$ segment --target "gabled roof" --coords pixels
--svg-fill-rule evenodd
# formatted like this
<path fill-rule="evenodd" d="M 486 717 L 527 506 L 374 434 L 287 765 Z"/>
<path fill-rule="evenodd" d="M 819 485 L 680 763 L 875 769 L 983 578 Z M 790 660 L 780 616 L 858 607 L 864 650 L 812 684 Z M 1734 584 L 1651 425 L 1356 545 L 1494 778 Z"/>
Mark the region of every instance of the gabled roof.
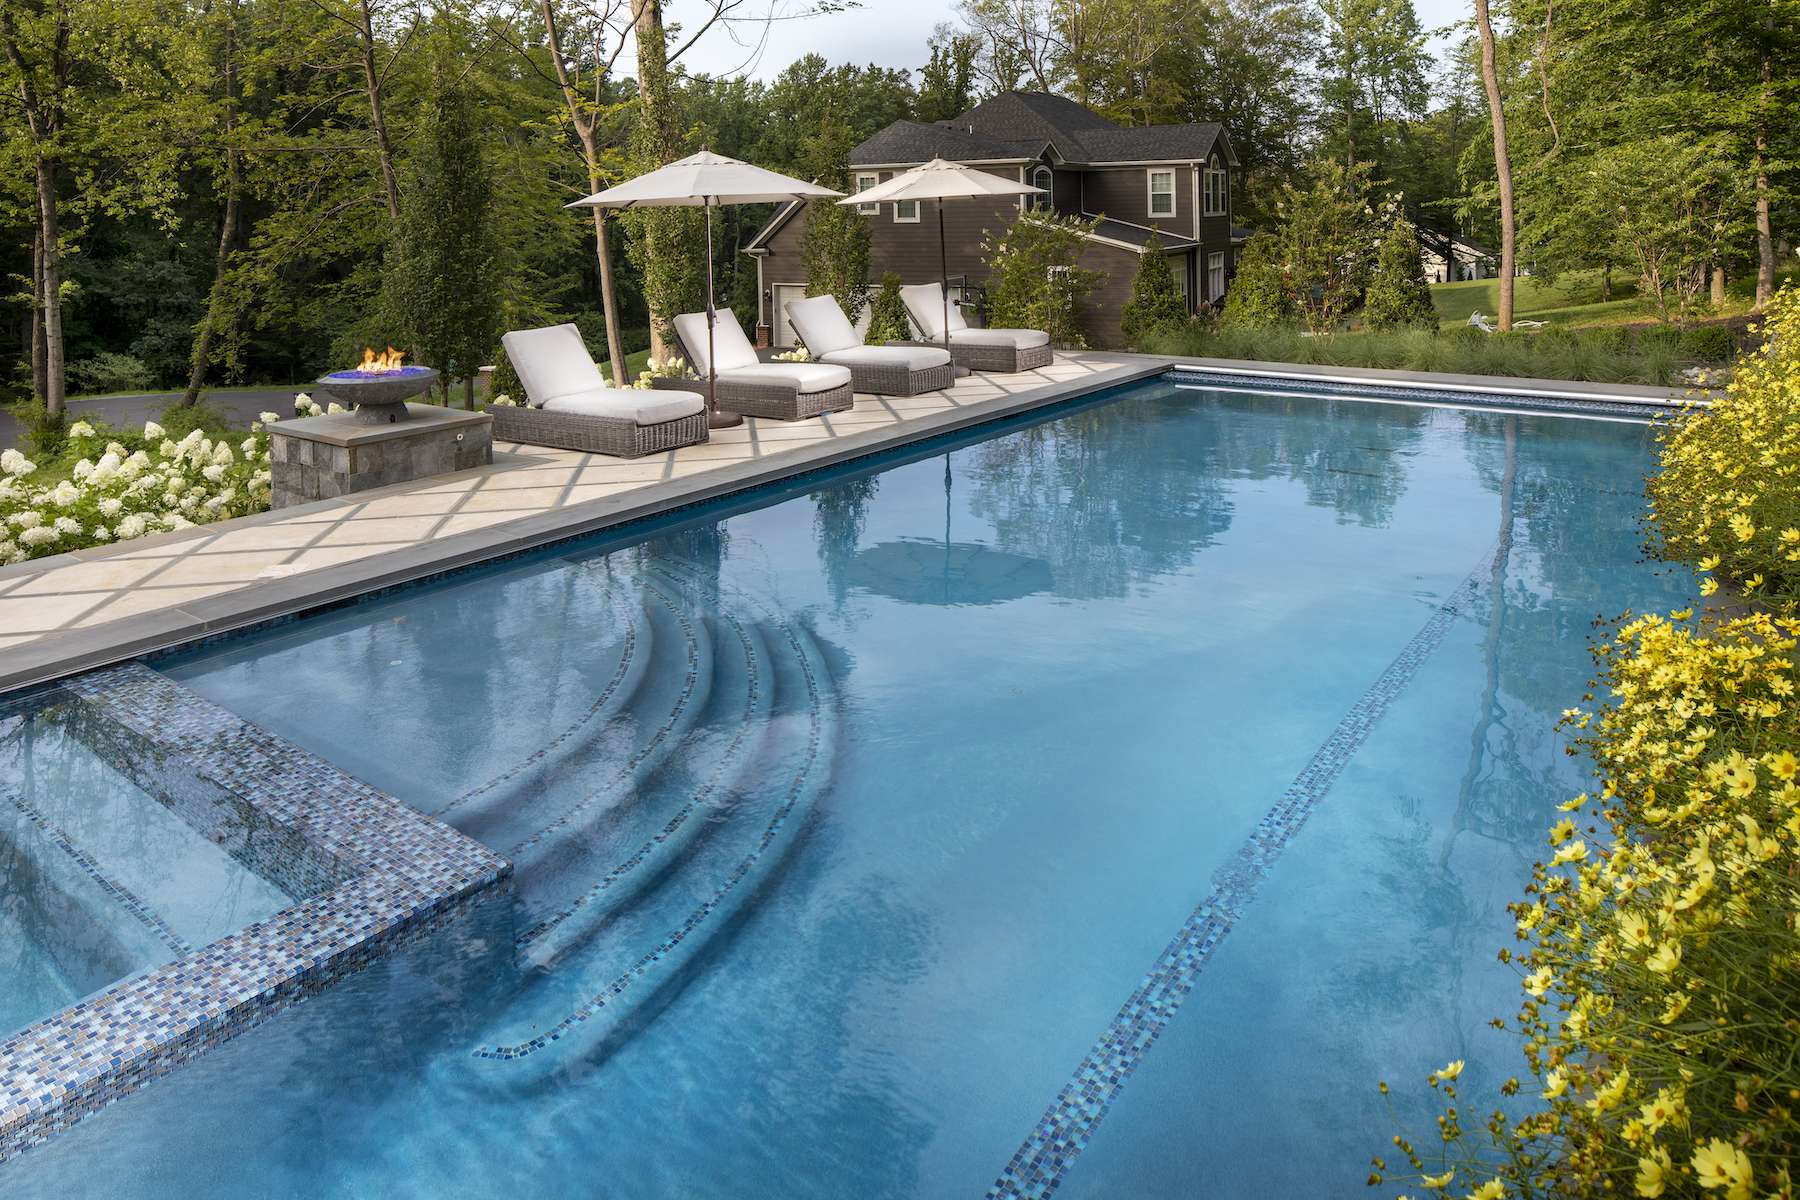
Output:
<path fill-rule="evenodd" d="M 1044 92 L 1003 92 L 947 122 L 929 124 L 907 121 L 895 122 L 856 147 L 849 156 L 852 165 L 909 165 L 940 157 L 959 162 L 1019 161 L 1043 157 L 1052 147 L 1062 161 L 1074 164 L 1199 161 L 1219 148 L 1229 163 L 1237 161 L 1220 124 L 1192 123 L 1127 128 L 1071 100 Z"/>
<path fill-rule="evenodd" d="M 958 162 L 1020 161 L 1034 157 L 1042 150 L 1042 143 L 1035 149 L 1021 149 L 998 140 L 944 124 L 927 124 L 904 120 L 894 122 L 853 149 L 849 161 L 853 165 L 917 164 L 939 157 Z"/>
<path fill-rule="evenodd" d="M 1100 218 L 1094 230 L 1095 236 L 1108 240 L 1127 244 L 1140 249 L 1146 245 L 1154 232 L 1157 236 L 1161 247 L 1165 252 L 1189 249 L 1199 245 L 1194 239 L 1177 235 L 1165 230 L 1159 231 L 1108 218 Z"/>

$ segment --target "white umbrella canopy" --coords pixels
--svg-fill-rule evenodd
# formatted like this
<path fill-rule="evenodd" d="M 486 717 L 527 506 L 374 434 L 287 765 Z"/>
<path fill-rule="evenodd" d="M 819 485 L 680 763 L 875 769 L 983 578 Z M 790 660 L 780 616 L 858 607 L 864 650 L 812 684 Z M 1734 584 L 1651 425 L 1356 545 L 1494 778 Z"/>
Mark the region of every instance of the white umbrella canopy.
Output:
<path fill-rule="evenodd" d="M 838 202 L 847 205 L 932 200 L 936 202 L 940 248 L 941 291 L 944 311 L 944 346 L 948 351 L 950 342 L 947 258 L 944 229 L 943 201 L 954 199 L 973 199 L 991 197 L 1016 197 L 1043 193 L 1044 189 L 1004 178 L 979 169 L 936 158 Z"/>
<path fill-rule="evenodd" d="M 704 207 L 706 219 L 708 350 L 707 406 L 709 427 L 720 428 L 742 424 L 741 415 L 719 413 L 716 403 L 716 370 L 714 366 L 713 325 L 716 320 L 712 255 L 712 208 L 724 204 L 775 203 L 839 197 L 841 193 L 704 150 L 577 201 L 564 207 L 635 208 L 668 207 Z"/>
<path fill-rule="evenodd" d="M 867 204 L 930 199 L 934 200 L 1041 194 L 1044 189 L 999 177 L 985 171 L 940 159 L 935 159 L 842 200 L 841 204 Z"/>
<path fill-rule="evenodd" d="M 704 150 L 569 204 L 565 207 L 603 207 L 610 208 L 714 206 L 724 204 L 772 203 L 842 196 L 842 193 Z"/>

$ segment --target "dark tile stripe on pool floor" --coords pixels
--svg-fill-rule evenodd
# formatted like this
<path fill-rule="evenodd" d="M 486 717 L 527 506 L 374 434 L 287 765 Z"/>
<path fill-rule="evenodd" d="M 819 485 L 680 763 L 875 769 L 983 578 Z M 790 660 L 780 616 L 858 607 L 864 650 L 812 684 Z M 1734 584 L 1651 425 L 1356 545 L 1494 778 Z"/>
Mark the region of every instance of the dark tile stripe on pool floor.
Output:
<path fill-rule="evenodd" d="M 1283 850 L 1327 793 L 1383 715 L 1482 589 L 1483 584 L 1510 550 L 1511 532 L 1507 529 L 1492 553 L 1454 589 L 1338 724 L 1233 858 L 1214 874 L 1208 896 L 1201 900 L 986 1193 L 989 1200 L 1034 1200 L 1052 1195 L 1092 1136 L 1133 1071 L 1191 991 L 1199 975 Z"/>

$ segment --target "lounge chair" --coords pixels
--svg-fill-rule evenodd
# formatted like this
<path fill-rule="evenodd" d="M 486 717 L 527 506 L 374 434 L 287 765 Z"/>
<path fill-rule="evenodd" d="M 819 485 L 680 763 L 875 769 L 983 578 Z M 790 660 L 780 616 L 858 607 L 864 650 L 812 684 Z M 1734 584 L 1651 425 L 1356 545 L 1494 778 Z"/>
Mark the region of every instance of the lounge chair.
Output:
<path fill-rule="evenodd" d="M 1499 332 L 1498 326 L 1487 319 L 1478 309 L 1471 313 L 1468 324 L 1485 332 L 1492 333 Z M 1546 322 L 1539 320 L 1532 320 L 1514 319 L 1513 324 L 1513 329 L 1533 329 L 1545 327 Z"/>
<path fill-rule="evenodd" d="M 949 329 L 949 349 L 956 363 L 973 371 L 1014 372 L 1029 370 L 1049 365 L 1054 359 L 1048 336 L 1042 331 L 1017 329 L 976 329 L 968 326 L 958 305 L 951 304 L 948 311 Z M 938 283 L 901 287 L 900 294 L 912 323 L 923 342 L 942 346 L 945 340 L 944 323 L 945 318 L 944 293 Z"/>
<path fill-rule="evenodd" d="M 955 376 L 951 355 L 940 347 L 918 346 L 866 346 L 834 297 L 825 295 L 790 302 L 785 306 L 786 316 L 810 354 L 818 362 L 847 367 L 851 373 L 855 392 L 907 396 L 949 388 Z"/>
<path fill-rule="evenodd" d="M 718 313 L 712 337 L 716 356 L 716 404 L 721 410 L 775 420 L 796 420 L 851 408 L 854 401 L 852 375 L 847 367 L 821 363 L 762 363 L 734 315 L 728 310 Z M 673 321 L 675 335 L 688 361 L 693 364 L 701 382 L 657 380 L 657 387 L 674 386 L 704 389 L 708 371 L 706 319 L 704 312 L 679 315 Z"/>
<path fill-rule="evenodd" d="M 493 439 L 625 457 L 634 457 L 709 440 L 704 398 L 694 391 L 624 389 L 607 386 L 573 323 L 559 326 L 505 333 L 502 343 L 530 403 L 516 407 L 490 406 Z"/>

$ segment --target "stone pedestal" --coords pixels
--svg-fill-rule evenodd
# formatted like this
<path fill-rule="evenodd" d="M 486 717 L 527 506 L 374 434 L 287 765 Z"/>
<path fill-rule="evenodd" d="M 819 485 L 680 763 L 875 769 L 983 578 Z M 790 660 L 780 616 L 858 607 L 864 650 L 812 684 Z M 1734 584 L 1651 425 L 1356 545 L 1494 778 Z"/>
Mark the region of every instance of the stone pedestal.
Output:
<path fill-rule="evenodd" d="M 492 463 L 491 417 L 487 413 L 459 411 L 422 404 L 407 404 L 408 420 L 382 425 L 362 424 L 349 412 L 271 424 L 272 504 L 275 509 Z"/>

